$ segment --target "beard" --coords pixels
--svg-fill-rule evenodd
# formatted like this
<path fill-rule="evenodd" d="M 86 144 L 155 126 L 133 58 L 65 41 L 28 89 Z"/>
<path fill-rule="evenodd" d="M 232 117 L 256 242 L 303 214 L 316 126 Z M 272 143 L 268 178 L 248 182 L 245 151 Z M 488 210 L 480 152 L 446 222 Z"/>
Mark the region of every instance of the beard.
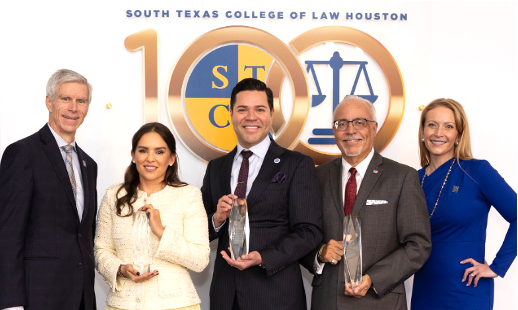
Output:
<path fill-rule="evenodd" d="M 348 151 L 348 149 L 344 147 L 344 152 L 346 156 L 351 157 L 355 157 L 360 155 L 363 149 L 364 144 L 364 140 L 362 140 L 362 142 L 358 150 L 359 151 L 354 152 Z M 358 139 L 358 137 L 353 136 L 349 136 L 345 138 L 348 139 Z"/>
<path fill-rule="evenodd" d="M 362 151 L 363 147 L 363 145 L 362 145 L 357 152 L 348 152 L 346 148 L 345 151 L 345 155 L 349 157 L 355 157 L 360 155 Z"/>

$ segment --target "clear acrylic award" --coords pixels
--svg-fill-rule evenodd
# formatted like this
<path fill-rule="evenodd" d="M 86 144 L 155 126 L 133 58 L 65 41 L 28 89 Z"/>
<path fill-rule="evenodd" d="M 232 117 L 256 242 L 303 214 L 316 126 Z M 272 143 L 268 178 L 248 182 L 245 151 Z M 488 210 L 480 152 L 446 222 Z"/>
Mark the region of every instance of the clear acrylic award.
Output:
<path fill-rule="evenodd" d="M 147 213 L 143 211 L 136 211 L 133 216 L 134 221 L 133 226 L 133 267 L 142 273 L 146 273 L 151 271 L 151 267 L 153 256 L 150 239 L 151 231 L 149 223 L 149 219 Z"/>
<path fill-rule="evenodd" d="M 247 229 L 246 225 L 247 221 L 247 206 L 246 199 L 241 198 L 237 198 L 232 200 L 232 207 L 230 212 L 229 221 L 229 229 L 228 227 L 230 249 L 232 259 L 236 260 L 244 254 L 248 254 L 247 236 Z"/>
<path fill-rule="evenodd" d="M 361 227 L 359 219 L 356 216 L 350 215 L 344 217 L 343 235 L 344 263 L 345 282 L 350 284 L 353 290 L 360 284 L 362 283 L 362 255 L 361 232 Z"/>

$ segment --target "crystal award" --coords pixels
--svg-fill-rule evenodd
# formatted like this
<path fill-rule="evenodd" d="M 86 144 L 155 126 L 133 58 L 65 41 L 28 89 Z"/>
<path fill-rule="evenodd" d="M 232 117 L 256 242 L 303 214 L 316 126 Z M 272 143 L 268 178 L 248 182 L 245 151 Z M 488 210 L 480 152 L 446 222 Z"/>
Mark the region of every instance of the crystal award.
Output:
<path fill-rule="evenodd" d="M 153 256 L 150 240 L 151 228 L 150 229 L 148 214 L 143 211 L 136 211 L 133 216 L 134 221 L 133 224 L 133 267 L 142 273 L 146 273 L 151 271 L 151 267 Z"/>
<path fill-rule="evenodd" d="M 361 233 L 361 228 L 359 219 L 355 216 L 349 215 L 344 217 L 343 240 L 344 257 L 345 265 L 344 263 L 345 282 L 350 284 L 353 291 L 362 281 L 362 256 Z"/>
<path fill-rule="evenodd" d="M 248 250 L 246 234 L 246 229 L 247 207 L 246 199 L 241 198 L 237 198 L 232 200 L 232 207 L 230 212 L 229 221 L 229 229 L 228 227 L 230 250 L 232 259 L 236 260 L 244 254 L 248 254 Z"/>

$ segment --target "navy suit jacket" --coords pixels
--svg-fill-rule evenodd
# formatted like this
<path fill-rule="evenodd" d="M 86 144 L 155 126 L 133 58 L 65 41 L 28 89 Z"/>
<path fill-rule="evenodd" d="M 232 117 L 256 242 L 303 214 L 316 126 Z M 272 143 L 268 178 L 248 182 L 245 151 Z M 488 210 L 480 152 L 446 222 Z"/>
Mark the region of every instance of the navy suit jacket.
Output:
<path fill-rule="evenodd" d="M 62 156 L 55 139 L 46 124 L 40 131 L 7 147 L 0 162 L 0 309 L 15 306 L 24 306 L 26 310 L 36 310 L 79 309 L 84 294 L 85 309 L 95 309 L 93 242 L 97 204 L 96 186 L 97 164 L 76 145 L 81 169 L 84 197 L 84 213 L 80 223 L 73 192 Z"/>
<path fill-rule="evenodd" d="M 254 266 L 242 271 L 228 265 L 219 252 L 228 249 L 228 220 L 217 233 L 212 226 L 212 216 L 216 212 L 218 200 L 223 196 L 231 193 L 230 180 L 232 165 L 237 149 L 224 156 L 214 160 L 208 164 L 202 187 L 203 200 L 209 219 L 209 240 L 219 239 L 218 248 L 210 291 L 210 309 L 219 310 L 231 309 L 236 295 L 240 309 L 252 310 L 277 309 L 295 310 L 306 309 L 306 299 L 298 260 L 319 245 L 322 239 L 321 224 L 322 211 L 320 190 L 312 159 L 300 153 L 284 149 L 272 141 L 258 174 L 247 197 L 250 228 L 249 251 L 258 251 L 262 257 L 264 268 Z"/>

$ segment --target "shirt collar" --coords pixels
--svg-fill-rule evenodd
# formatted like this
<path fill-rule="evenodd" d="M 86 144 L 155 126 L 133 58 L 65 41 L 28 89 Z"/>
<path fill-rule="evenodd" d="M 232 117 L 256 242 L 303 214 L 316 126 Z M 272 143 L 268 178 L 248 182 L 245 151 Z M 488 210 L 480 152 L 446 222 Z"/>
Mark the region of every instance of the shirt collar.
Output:
<path fill-rule="evenodd" d="M 374 149 L 371 149 L 371 150 L 367 157 L 361 162 L 357 165 L 355 167 L 359 176 L 363 178 L 365 176 L 367 168 L 371 161 L 373 157 L 374 153 Z M 346 179 L 347 178 L 347 174 L 352 166 L 342 157 L 342 179 Z"/>
<path fill-rule="evenodd" d="M 264 140 L 248 149 L 249 150 L 253 152 L 253 154 L 263 159 L 263 161 L 265 157 L 271 143 L 271 139 L 267 136 Z M 244 148 L 238 143 L 237 146 L 237 151 L 234 160 L 236 160 L 239 156 L 241 154 L 242 150 L 247 150 Z"/>
<path fill-rule="evenodd" d="M 68 145 L 69 143 L 67 142 L 47 123 L 48 126 L 50 130 L 56 141 L 59 148 L 62 148 Z M 73 146 L 74 151 L 76 151 L 76 147 L 75 138 L 70 144 Z"/>

